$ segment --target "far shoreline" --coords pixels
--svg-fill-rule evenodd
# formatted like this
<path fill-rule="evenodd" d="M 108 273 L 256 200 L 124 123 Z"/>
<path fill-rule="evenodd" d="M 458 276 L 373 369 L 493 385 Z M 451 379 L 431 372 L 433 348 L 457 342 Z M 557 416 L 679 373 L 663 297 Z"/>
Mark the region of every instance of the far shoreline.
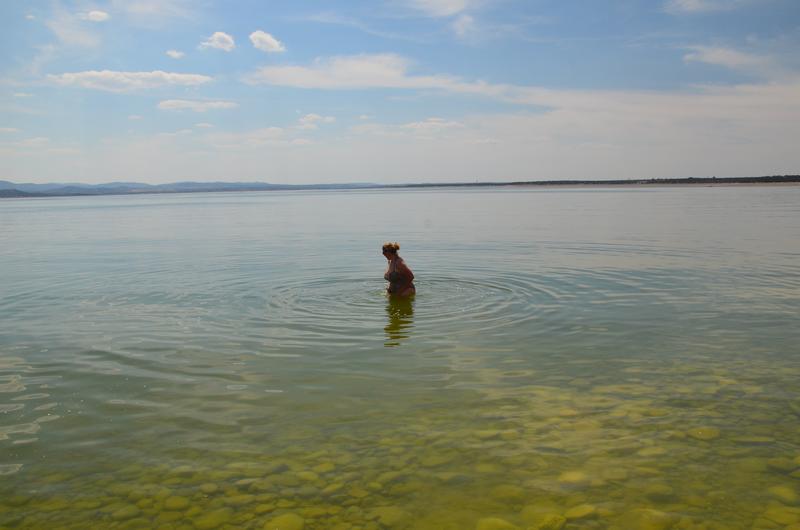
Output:
<path fill-rule="evenodd" d="M 368 183 L 295 185 L 258 182 L 182 182 L 155 185 L 138 183 L 80 184 L 19 184 L 7 181 L 0 181 L 0 198 L 87 197 L 92 196 L 194 193 L 244 192 L 265 191 L 350 191 L 408 189 L 479 188 L 535 188 L 546 189 L 611 188 L 694 187 L 746 187 L 769 186 L 800 186 L 800 175 L 777 175 L 757 177 L 705 177 L 599 180 L 565 180 L 486 182 L 382 184 Z"/>

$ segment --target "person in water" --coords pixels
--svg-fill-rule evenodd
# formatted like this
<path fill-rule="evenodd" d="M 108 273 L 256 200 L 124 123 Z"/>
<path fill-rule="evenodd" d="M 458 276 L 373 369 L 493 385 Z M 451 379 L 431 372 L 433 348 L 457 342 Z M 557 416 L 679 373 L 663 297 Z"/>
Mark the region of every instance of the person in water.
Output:
<path fill-rule="evenodd" d="M 397 253 L 400 247 L 398 243 L 385 243 L 382 247 L 382 253 L 389 263 L 384 277 L 389 283 L 387 290 L 388 294 L 405 297 L 415 294 L 416 291 L 413 282 L 414 274 Z"/>

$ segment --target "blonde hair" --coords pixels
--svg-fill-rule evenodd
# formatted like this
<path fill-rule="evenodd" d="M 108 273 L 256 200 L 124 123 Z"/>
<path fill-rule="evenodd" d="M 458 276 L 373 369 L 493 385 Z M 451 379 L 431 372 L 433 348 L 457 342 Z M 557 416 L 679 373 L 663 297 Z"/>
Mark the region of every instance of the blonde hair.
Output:
<path fill-rule="evenodd" d="M 400 245 L 396 242 L 387 242 L 383 244 L 382 249 L 383 252 L 396 253 L 400 249 Z"/>

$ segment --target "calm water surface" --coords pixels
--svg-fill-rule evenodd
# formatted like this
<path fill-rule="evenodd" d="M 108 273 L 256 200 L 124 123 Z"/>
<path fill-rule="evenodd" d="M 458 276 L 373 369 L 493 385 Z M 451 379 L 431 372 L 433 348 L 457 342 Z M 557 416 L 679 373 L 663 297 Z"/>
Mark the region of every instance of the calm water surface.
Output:
<path fill-rule="evenodd" d="M 646 529 L 800 528 L 800 187 L 655 188 L 405 190 L 358 192 L 288 192 L 4 200 L 0 202 L 0 527 L 39 528 L 479 529 Z M 384 296 L 382 242 L 394 239 L 417 276 L 418 295 L 408 303 L 393 302 Z"/>

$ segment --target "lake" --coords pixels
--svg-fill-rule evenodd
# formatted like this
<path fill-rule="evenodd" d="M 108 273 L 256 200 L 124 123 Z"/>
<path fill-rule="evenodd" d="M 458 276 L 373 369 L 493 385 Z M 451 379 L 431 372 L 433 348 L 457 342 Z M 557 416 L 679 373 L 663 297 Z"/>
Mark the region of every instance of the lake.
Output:
<path fill-rule="evenodd" d="M 0 201 L 0 526 L 13 528 L 310 529 L 743 529 L 800 528 L 800 187 L 794 186 L 401 189 L 366 191 L 275 192 L 12 199 Z M 384 293 L 382 242 L 399 241 L 401 254 L 416 275 L 417 295 L 410 301 L 389 300 Z"/>

